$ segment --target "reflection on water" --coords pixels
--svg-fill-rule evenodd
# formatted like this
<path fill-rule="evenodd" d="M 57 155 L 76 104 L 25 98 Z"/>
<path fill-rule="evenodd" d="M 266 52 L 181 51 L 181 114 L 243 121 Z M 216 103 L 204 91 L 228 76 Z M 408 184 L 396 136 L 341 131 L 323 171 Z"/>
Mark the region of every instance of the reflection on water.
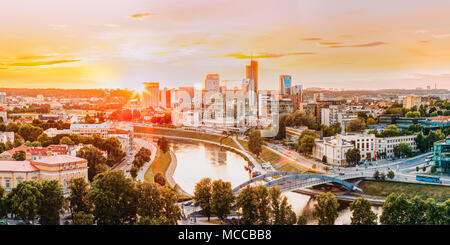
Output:
<path fill-rule="evenodd" d="M 188 193 L 193 194 L 195 184 L 203 178 L 208 177 L 213 180 L 220 179 L 231 182 L 234 187 L 250 179 L 244 168 L 248 163 L 239 155 L 232 152 L 221 150 L 219 146 L 209 144 L 174 141 L 169 141 L 169 146 L 174 152 L 177 158 L 178 164 L 174 173 L 174 179 L 178 185 Z M 307 195 L 291 192 L 282 193 L 287 197 L 289 202 L 292 206 L 297 215 L 305 215 L 308 219 L 308 224 L 316 224 L 319 222 L 313 218 L 313 214 L 315 199 Z M 351 223 L 351 212 L 348 206 L 342 203 L 338 217 L 335 224 L 345 225 Z M 378 216 L 381 214 L 381 207 L 372 207 L 372 209 Z"/>
<path fill-rule="evenodd" d="M 235 153 L 223 150 L 218 146 L 210 144 L 179 142 L 181 141 L 171 142 L 169 144 L 176 156 L 178 163 L 173 176 L 175 181 L 182 189 L 191 194 L 193 193 L 195 184 L 203 178 L 208 177 L 213 180 L 220 179 L 231 182 L 233 187 L 249 180 L 248 172 L 245 171 L 244 167 L 248 164 L 241 156 Z"/>

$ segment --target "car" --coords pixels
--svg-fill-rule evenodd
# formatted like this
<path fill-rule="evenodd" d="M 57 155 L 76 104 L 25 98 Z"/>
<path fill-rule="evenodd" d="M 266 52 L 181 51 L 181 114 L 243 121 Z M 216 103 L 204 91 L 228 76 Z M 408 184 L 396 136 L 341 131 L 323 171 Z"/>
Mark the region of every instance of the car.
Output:
<path fill-rule="evenodd" d="M 340 171 L 339 175 L 345 175 L 345 173 L 341 172 Z"/>

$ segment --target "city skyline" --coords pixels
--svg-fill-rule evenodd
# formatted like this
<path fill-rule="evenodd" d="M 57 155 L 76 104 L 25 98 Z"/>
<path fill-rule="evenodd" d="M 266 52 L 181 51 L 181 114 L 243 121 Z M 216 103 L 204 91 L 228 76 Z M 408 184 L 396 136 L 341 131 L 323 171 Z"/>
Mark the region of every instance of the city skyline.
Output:
<path fill-rule="evenodd" d="M 183 1 L 97 1 L 57 2 L 46 0 L 38 3 L 18 1 L 9 3 L 0 9 L 0 27 L 7 35 L 0 36 L 0 87 L 45 88 L 125 88 L 142 90 L 142 82 L 157 82 L 163 87 L 191 86 L 197 83 L 203 84 L 207 75 L 217 73 L 222 80 L 241 81 L 245 78 L 245 66 L 249 64 L 252 56 L 259 64 L 259 89 L 279 89 L 279 75 L 292 75 L 292 84 L 301 84 L 306 88 L 311 87 L 361 89 L 433 87 L 450 89 L 450 16 L 446 13 L 450 6 L 449 1 L 436 1 L 432 4 L 422 1 L 371 2 L 348 1 L 344 4 L 332 3 L 325 1 L 247 1 L 243 2 L 223 1 L 196 1 L 187 3 Z"/>

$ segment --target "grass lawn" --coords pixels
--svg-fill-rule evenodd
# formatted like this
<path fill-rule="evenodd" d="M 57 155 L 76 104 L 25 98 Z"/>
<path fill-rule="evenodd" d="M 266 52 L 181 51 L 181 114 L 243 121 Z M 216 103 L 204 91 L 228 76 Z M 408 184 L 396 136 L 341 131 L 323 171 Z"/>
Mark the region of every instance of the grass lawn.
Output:
<path fill-rule="evenodd" d="M 169 151 L 165 153 L 162 152 L 158 146 L 157 154 L 153 162 L 147 171 L 144 176 L 144 181 L 148 181 L 153 182 L 154 178 L 154 174 L 155 176 L 158 172 L 161 173 L 165 178 L 165 174 L 169 166 L 171 161 L 171 157 Z"/>
<path fill-rule="evenodd" d="M 438 202 L 442 202 L 450 198 L 450 187 L 444 186 L 425 184 L 401 183 L 397 182 L 385 181 L 362 181 L 359 185 L 363 190 L 365 194 L 382 197 L 387 197 L 391 193 L 404 193 L 409 197 L 413 197 L 417 195 L 423 199 L 429 198 L 430 197 L 434 199 Z"/>

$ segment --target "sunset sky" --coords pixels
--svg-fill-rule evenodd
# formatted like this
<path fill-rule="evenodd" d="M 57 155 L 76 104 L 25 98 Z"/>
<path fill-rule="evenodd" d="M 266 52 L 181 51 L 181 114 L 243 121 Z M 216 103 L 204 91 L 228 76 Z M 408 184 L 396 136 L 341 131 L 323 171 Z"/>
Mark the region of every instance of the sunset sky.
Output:
<path fill-rule="evenodd" d="M 16 0 L 2 3 L 0 10 L 0 87 L 59 88 L 120 88 L 141 89 L 141 82 L 159 82 L 161 87 L 191 86 L 195 83 L 203 83 L 207 73 L 218 73 L 223 80 L 241 81 L 251 54 L 259 61 L 260 89 L 277 89 L 279 74 L 292 74 L 294 84 L 301 84 L 306 87 L 379 89 L 384 88 L 411 88 L 433 86 L 450 89 L 450 0 L 384 0 L 372 1 L 350 0 L 242 0 L 238 1 L 226 0 L 126 0 L 41 0 L 37 1 Z"/>

